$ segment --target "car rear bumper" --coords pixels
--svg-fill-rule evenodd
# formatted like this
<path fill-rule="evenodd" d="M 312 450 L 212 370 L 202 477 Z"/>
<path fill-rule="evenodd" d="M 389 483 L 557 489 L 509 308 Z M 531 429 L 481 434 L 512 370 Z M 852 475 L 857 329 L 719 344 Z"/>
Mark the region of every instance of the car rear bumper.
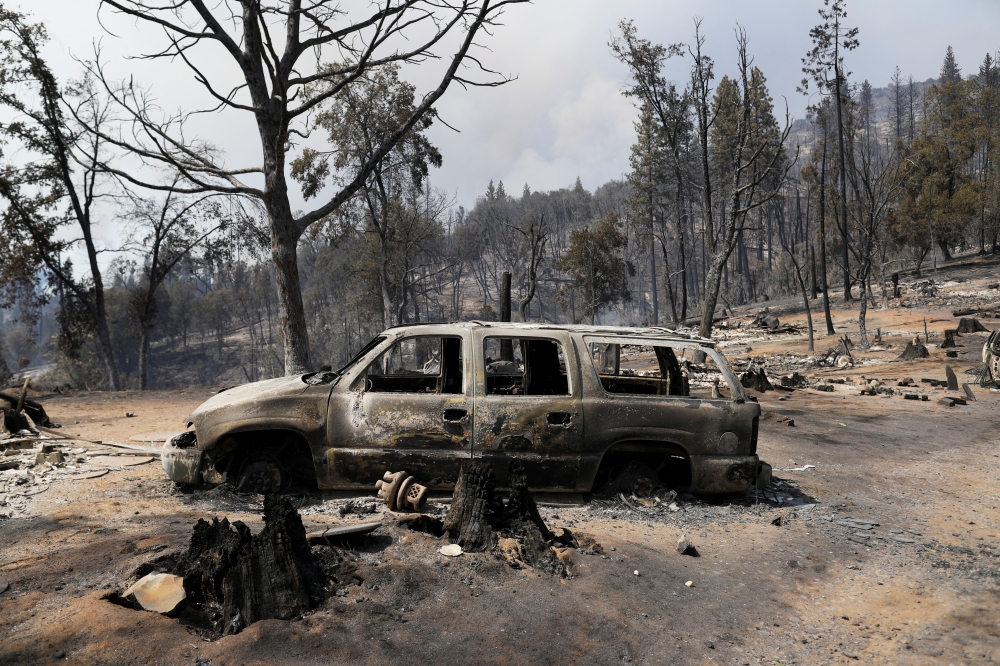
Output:
<path fill-rule="evenodd" d="M 690 455 L 691 476 L 691 493 L 703 495 L 744 492 L 756 482 L 760 466 L 760 461 L 758 455 L 740 456 L 724 456 Z"/>

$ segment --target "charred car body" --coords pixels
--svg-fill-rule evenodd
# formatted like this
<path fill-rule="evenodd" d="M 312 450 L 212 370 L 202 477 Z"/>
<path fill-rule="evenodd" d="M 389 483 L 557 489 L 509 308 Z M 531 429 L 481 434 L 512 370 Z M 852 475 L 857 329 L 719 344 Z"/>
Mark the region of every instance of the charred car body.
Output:
<path fill-rule="evenodd" d="M 760 406 L 746 395 L 722 354 L 707 340 L 662 329 L 470 322 L 395 327 L 374 338 L 344 369 L 252 383 L 222 391 L 197 408 L 188 419 L 189 430 L 164 443 L 163 465 L 171 479 L 183 483 L 229 480 L 250 491 L 271 492 L 296 477 L 314 480 L 320 489 L 371 489 L 386 469 L 405 469 L 433 490 L 451 490 L 463 462 L 471 458 L 494 461 L 499 484 L 505 485 L 509 460 L 520 460 L 532 491 L 588 493 L 614 468 L 635 459 L 655 470 L 665 484 L 697 494 L 742 492 L 766 473 L 756 454 Z"/>

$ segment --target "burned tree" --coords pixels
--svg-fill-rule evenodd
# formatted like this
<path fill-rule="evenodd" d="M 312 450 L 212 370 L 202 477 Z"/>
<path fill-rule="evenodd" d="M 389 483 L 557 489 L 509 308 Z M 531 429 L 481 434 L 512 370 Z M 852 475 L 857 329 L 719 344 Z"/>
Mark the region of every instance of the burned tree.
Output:
<path fill-rule="evenodd" d="M 508 81 L 485 67 L 470 51 L 496 21 L 506 6 L 527 0 L 465 0 L 451 4 L 426 0 L 390 0 L 364 16 L 346 11 L 335 0 L 244 2 L 235 11 L 227 4 L 212 5 L 202 0 L 184 0 L 167 6 L 142 0 L 102 0 L 101 8 L 109 7 L 131 19 L 166 31 L 167 44 L 146 58 L 176 60 L 187 65 L 211 102 L 199 110 L 162 117 L 147 92 L 130 81 L 115 83 L 100 61 L 90 65 L 91 74 L 100 80 L 127 122 L 130 134 L 116 134 L 93 128 L 96 135 L 150 164 L 176 170 L 183 179 L 177 186 L 166 185 L 106 162 L 102 166 L 124 180 L 144 187 L 193 194 L 217 192 L 257 199 L 266 211 L 271 241 L 271 259 L 276 272 L 287 375 L 307 369 L 309 349 L 296 252 L 298 241 L 310 226 L 332 215 L 362 188 L 375 166 L 429 113 L 451 84 L 496 86 Z M 293 212 L 288 189 L 288 154 L 308 132 L 308 118 L 324 104 L 387 66 L 397 63 L 418 63 L 439 58 L 437 50 L 450 34 L 461 36 L 437 83 L 388 133 L 375 139 L 375 147 L 360 166 L 343 173 L 318 206 L 300 215 Z M 231 168 L 212 144 L 186 139 L 184 128 L 191 115 L 211 110 L 252 115 L 259 133 L 260 163 Z M 205 47 L 217 46 L 240 71 L 235 84 L 209 76 Z M 475 80 L 461 68 L 477 67 L 489 77 L 488 81 Z M 331 50 L 337 51 L 336 61 L 323 60 Z M 260 185 L 251 184 L 247 178 L 260 178 Z"/>

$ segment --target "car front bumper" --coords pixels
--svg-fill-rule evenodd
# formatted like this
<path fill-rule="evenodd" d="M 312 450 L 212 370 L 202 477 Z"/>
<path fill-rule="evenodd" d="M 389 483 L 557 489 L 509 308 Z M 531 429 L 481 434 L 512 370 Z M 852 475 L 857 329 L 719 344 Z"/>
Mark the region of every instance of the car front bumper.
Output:
<path fill-rule="evenodd" d="M 193 446 L 189 443 L 191 439 L 187 433 L 182 433 L 171 438 L 164 443 L 161 458 L 163 467 L 169 478 L 178 483 L 189 485 L 196 485 L 202 482 L 201 469 L 203 453 L 197 446 L 197 441 Z"/>

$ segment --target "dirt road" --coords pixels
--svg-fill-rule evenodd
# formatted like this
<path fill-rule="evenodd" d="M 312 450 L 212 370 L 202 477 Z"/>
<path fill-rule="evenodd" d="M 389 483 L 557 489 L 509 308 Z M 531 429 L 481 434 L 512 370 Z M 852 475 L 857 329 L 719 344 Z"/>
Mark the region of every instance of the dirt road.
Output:
<path fill-rule="evenodd" d="M 157 461 L 127 467 L 128 456 L 87 462 L 99 445 L 71 444 L 67 468 L 0 471 L 0 575 L 11 584 L 0 596 L 0 664 L 283 664 L 287 663 L 718 664 L 984 664 L 1000 658 L 1000 542 L 1000 418 L 1000 393 L 974 386 L 976 402 L 947 408 L 937 398 L 955 393 L 921 384 L 928 402 L 906 400 L 900 395 L 861 396 L 853 382 L 862 375 L 892 384 L 901 377 L 945 379 L 944 363 L 953 363 L 961 381 L 969 381 L 983 336 L 963 336 L 962 356 L 951 360 L 933 346 L 931 359 L 904 364 L 891 361 L 926 312 L 890 311 L 872 314 L 884 331 L 898 333 L 890 350 L 858 354 L 858 368 L 807 370 L 822 378 L 851 378 L 830 393 L 810 389 L 759 394 L 764 413 L 759 453 L 806 503 L 794 507 L 763 500 L 687 501 L 641 514 L 610 502 L 541 509 L 547 524 L 591 536 L 601 545 L 592 555 L 571 551 L 571 579 L 510 568 L 486 554 L 446 558 L 437 553 L 441 540 L 396 526 L 383 514 L 386 525 L 348 552 L 334 588 L 345 590 L 299 621 L 261 621 L 235 636 L 208 642 L 168 617 L 115 606 L 102 598 L 110 590 L 125 587 L 137 566 L 167 552 L 185 549 L 195 520 L 224 515 L 260 529 L 260 505 L 216 492 L 183 492 L 168 482 Z M 45 407 L 66 432 L 97 440 L 122 442 L 139 433 L 180 430 L 183 417 L 210 394 L 209 390 L 145 394 L 69 394 L 44 397 Z M 377 519 L 378 515 L 339 514 L 343 501 L 307 496 L 297 499 L 307 529 Z M 757 341 L 745 356 L 806 353 L 801 339 Z M 679 555 L 674 546 L 682 533 L 696 545 L 701 557 Z M 77 471 L 109 469 L 94 479 Z M 820 340 L 822 349 L 835 345 L 833 337 Z"/>

